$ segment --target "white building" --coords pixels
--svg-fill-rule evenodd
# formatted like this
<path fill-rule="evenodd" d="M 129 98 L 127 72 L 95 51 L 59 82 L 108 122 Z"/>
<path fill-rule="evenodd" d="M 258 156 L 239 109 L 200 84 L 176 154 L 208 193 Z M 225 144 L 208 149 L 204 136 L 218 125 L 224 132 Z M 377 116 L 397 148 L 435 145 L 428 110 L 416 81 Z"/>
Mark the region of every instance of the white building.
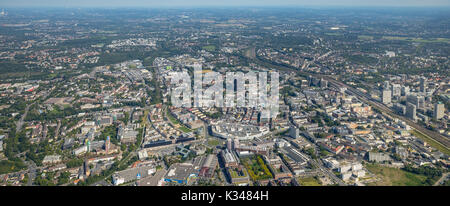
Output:
<path fill-rule="evenodd" d="M 42 162 L 44 164 L 53 164 L 61 162 L 61 155 L 48 155 L 46 156 L 45 156 Z"/>
<path fill-rule="evenodd" d="M 444 109 L 444 104 L 440 103 L 436 103 L 434 106 L 434 118 L 438 120 L 443 118 L 444 117 L 445 107 Z"/>

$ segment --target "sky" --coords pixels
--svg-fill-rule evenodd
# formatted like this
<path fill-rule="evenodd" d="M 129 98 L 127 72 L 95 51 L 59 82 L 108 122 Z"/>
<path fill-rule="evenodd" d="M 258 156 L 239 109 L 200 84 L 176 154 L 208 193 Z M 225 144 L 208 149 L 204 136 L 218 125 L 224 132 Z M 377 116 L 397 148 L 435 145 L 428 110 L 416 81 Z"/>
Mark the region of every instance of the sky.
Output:
<path fill-rule="evenodd" d="M 0 0 L 0 8 L 3 7 L 191 7 L 214 6 L 286 6 L 363 6 L 361 7 L 370 6 L 403 7 L 421 7 L 425 6 L 432 7 L 450 6 L 450 0 L 220 0 L 222 1 L 214 0 Z"/>

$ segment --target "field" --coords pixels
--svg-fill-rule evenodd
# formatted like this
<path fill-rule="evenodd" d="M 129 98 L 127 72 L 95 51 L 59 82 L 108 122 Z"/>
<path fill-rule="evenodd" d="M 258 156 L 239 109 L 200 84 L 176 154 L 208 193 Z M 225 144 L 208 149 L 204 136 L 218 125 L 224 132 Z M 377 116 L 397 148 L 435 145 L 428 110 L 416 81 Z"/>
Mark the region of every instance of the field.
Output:
<path fill-rule="evenodd" d="M 339 33 L 325 33 L 326 35 L 333 36 L 343 36 L 343 34 Z"/>
<path fill-rule="evenodd" d="M 385 40 L 398 41 L 407 41 L 419 43 L 450 43 L 450 39 L 446 38 L 429 38 L 429 39 L 410 37 L 391 36 L 382 36 L 381 38 Z M 359 34 L 358 39 L 363 40 L 373 40 L 374 38 L 374 36 L 366 35 L 360 35 Z"/>
<path fill-rule="evenodd" d="M 384 36 L 381 38 L 388 40 L 395 40 L 410 41 L 420 43 L 450 43 L 450 39 L 444 38 L 438 38 L 426 39 L 420 38 L 406 37 L 388 36 Z"/>
<path fill-rule="evenodd" d="M 369 171 L 377 176 L 383 180 L 376 182 L 367 184 L 370 186 L 421 186 L 425 185 L 424 182 L 427 178 L 426 176 L 420 175 L 415 174 L 401 170 L 401 169 L 385 167 L 379 165 L 373 164 L 367 164 L 366 167 Z"/>
<path fill-rule="evenodd" d="M 365 40 L 373 40 L 373 37 L 372 36 L 364 35 L 360 35 L 359 34 L 358 39 Z"/>
<path fill-rule="evenodd" d="M 313 177 L 307 177 L 305 178 L 299 178 L 297 179 L 300 185 L 303 186 L 321 186 L 321 182 L 317 179 Z"/>
<path fill-rule="evenodd" d="M 208 140 L 208 145 L 211 146 L 216 146 L 220 144 L 219 140 L 211 138 L 211 139 Z"/>
<path fill-rule="evenodd" d="M 207 51 L 215 51 L 216 47 L 213 45 L 207 45 L 209 46 L 204 46 L 201 48 Z"/>

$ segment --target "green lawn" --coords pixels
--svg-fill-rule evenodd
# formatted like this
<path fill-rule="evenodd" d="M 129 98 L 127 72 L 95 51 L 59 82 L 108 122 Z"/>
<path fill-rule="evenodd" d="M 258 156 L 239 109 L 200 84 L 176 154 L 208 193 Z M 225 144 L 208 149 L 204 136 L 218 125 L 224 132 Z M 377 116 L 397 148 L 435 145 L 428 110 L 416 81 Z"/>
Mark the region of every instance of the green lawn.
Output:
<path fill-rule="evenodd" d="M 372 183 L 367 184 L 373 186 L 421 186 L 425 185 L 426 176 L 414 174 L 414 173 L 407 172 L 403 170 L 395 168 L 385 167 L 375 164 L 366 164 L 365 166 L 369 171 L 377 176 L 383 180 Z"/>
<path fill-rule="evenodd" d="M 421 38 L 407 37 L 389 36 L 384 36 L 381 38 L 388 40 L 394 40 L 409 41 L 421 43 L 450 43 L 450 39 L 446 38 L 435 38 L 425 39 Z"/>
<path fill-rule="evenodd" d="M 215 139 L 209 139 L 208 141 L 208 145 L 211 146 L 216 146 L 220 144 L 219 140 Z"/>
<path fill-rule="evenodd" d="M 307 177 L 305 178 L 299 178 L 297 179 L 300 185 L 303 186 L 321 186 L 321 182 L 317 179 L 313 177 Z"/>
<path fill-rule="evenodd" d="M 202 49 L 209 51 L 215 51 L 216 47 L 213 45 L 209 45 L 207 46 L 203 46 Z"/>
<path fill-rule="evenodd" d="M 16 172 L 21 170 L 27 167 L 26 166 L 22 161 L 15 161 L 3 160 L 1 161 L 0 162 L 0 174 L 3 174 L 12 172 Z"/>
<path fill-rule="evenodd" d="M 242 161 L 243 164 L 246 168 L 252 180 L 256 181 L 259 180 L 264 180 L 269 179 L 273 177 L 272 174 L 262 159 L 262 157 L 258 155 L 254 155 L 254 156 L 243 158 Z"/>
<path fill-rule="evenodd" d="M 326 35 L 333 36 L 343 36 L 343 34 L 339 33 L 325 33 Z"/>
<path fill-rule="evenodd" d="M 193 131 L 188 128 L 184 126 L 179 126 L 181 127 L 177 128 L 186 133 L 189 132 Z"/>
<path fill-rule="evenodd" d="M 171 123 L 175 125 L 180 124 L 180 123 L 176 118 L 171 115 L 169 111 L 167 111 L 167 115 L 166 115 L 171 122 Z"/>
<path fill-rule="evenodd" d="M 168 118 L 174 126 L 177 125 L 179 125 L 178 129 L 181 130 L 181 131 L 186 133 L 187 132 L 191 132 L 192 130 L 188 128 L 179 122 L 176 118 L 171 115 L 169 111 L 167 111 L 167 116 Z"/>
<path fill-rule="evenodd" d="M 358 39 L 365 40 L 373 40 L 373 37 L 372 36 L 364 35 L 360 35 L 359 34 Z"/>

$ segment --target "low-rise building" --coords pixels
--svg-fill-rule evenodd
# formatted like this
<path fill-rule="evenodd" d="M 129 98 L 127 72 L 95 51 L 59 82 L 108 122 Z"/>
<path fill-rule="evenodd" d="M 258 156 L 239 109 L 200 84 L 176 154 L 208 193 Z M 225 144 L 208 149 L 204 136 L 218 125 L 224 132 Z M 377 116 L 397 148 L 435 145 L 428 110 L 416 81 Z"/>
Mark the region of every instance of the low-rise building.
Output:
<path fill-rule="evenodd" d="M 157 171 L 154 165 L 147 165 L 145 166 L 138 167 L 127 169 L 122 171 L 116 172 L 112 175 L 112 180 L 114 185 L 118 185 L 129 182 L 141 179 L 153 174 Z"/>
<path fill-rule="evenodd" d="M 42 162 L 44 164 L 53 164 L 60 163 L 61 161 L 61 155 L 49 155 L 45 156 Z"/>

